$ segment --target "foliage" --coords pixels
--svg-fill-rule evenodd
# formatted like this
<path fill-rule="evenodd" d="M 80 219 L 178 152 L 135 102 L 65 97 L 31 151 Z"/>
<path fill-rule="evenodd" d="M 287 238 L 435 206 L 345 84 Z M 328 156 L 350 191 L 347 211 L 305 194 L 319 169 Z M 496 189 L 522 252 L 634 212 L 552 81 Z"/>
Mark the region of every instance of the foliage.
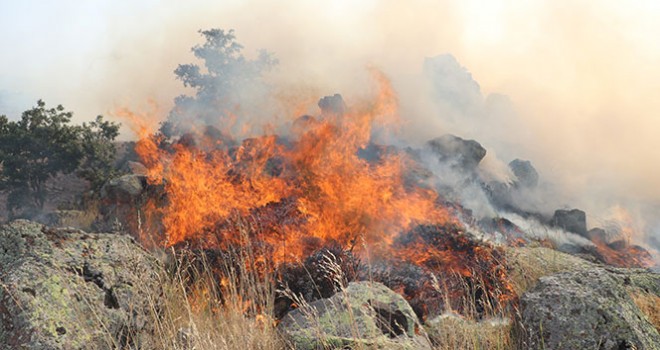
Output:
<path fill-rule="evenodd" d="M 263 93 L 267 87 L 262 80 L 262 74 L 275 66 L 277 62 L 270 53 L 261 50 L 256 60 L 246 59 L 241 52 L 243 46 L 236 42 L 236 38 L 233 30 L 225 31 L 221 29 L 211 29 L 198 32 L 205 38 L 204 44 L 193 46 L 192 51 L 194 56 L 203 62 L 203 66 L 195 64 L 180 64 L 174 72 L 177 78 L 183 82 L 184 86 L 196 89 L 195 96 L 181 95 L 175 99 L 175 106 L 170 114 L 167 122 L 162 125 L 161 132 L 167 136 L 177 135 L 188 130 L 191 121 L 206 124 L 214 122 L 235 112 L 235 108 L 245 102 L 253 102 L 264 95 Z M 181 123 L 184 119 L 188 123 Z"/>
<path fill-rule="evenodd" d="M 112 142 L 118 135 L 119 125 L 105 120 L 100 116 L 93 122 L 80 125 L 71 125 L 72 112 L 65 111 L 61 104 L 54 108 L 47 108 L 45 102 L 38 100 L 37 106 L 24 112 L 20 120 L 11 122 L 5 115 L 0 116 L 0 191 L 8 192 L 8 207 L 9 211 L 22 207 L 30 206 L 37 210 L 43 208 L 47 194 L 46 182 L 54 175 L 76 173 L 96 187 L 100 186 L 107 177 L 112 175 L 115 149 Z"/>
<path fill-rule="evenodd" d="M 104 121 L 102 116 L 97 116 L 96 120 L 88 124 L 83 122 L 80 135 L 82 143 L 82 148 L 84 156 L 77 170 L 77 174 L 91 183 L 93 189 L 98 189 L 104 184 L 106 180 L 116 175 L 116 169 L 112 166 L 116 155 L 116 149 L 113 141 L 119 134 L 119 124 L 108 121 Z"/>

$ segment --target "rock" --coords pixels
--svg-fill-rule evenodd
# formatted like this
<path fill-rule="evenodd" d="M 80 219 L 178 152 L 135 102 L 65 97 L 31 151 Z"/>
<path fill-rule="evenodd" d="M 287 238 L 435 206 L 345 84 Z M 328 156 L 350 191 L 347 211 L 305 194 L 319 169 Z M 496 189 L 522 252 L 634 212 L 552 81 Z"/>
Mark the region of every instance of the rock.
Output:
<path fill-rule="evenodd" d="M 340 94 L 336 94 L 331 96 L 325 96 L 319 100 L 318 105 L 321 110 L 323 114 L 331 114 L 342 115 L 346 112 L 347 107 Z"/>
<path fill-rule="evenodd" d="M 284 317 L 278 327 L 285 335 L 296 349 L 309 350 L 324 348 L 350 348 L 354 347 L 370 349 L 432 349 L 425 332 L 413 311 L 404 298 L 381 284 L 374 282 L 352 282 L 343 290 L 329 298 L 302 305 Z"/>
<path fill-rule="evenodd" d="M 606 245 L 608 246 L 608 247 L 614 250 L 623 250 L 629 247 L 629 243 L 625 240 L 617 240 Z"/>
<path fill-rule="evenodd" d="M 475 170 L 479 163 L 486 156 L 486 149 L 481 146 L 477 141 L 471 140 L 465 140 L 459 137 L 448 134 L 431 140 L 427 142 L 427 147 L 438 156 L 440 161 L 452 163 L 460 168 L 460 170 Z"/>
<path fill-rule="evenodd" d="M 605 350 L 628 349 L 660 349 L 660 335 L 648 319 L 636 305 L 628 293 L 628 288 L 638 287 L 651 293 L 660 291 L 660 276 L 643 270 L 591 268 L 542 277 L 537 285 L 521 297 L 521 314 L 519 329 L 521 348 L 530 349 L 600 349 Z"/>
<path fill-rule="evenodd" d="M 611 239 L 611 235 L 607 233 L 604 229 L 600 228 L 592 228 L 587 232 L 587 236 L 590 240 L 598 242 L 607 242 Z"/>
<path fill-rule="evenodd" d="M 598 266 L 581 258 L 580 258 L 545 247 L 510 247 L 506 249 L 506 256 L 507 266 L 509 270 L 509 278 L 517 294 L 520 295 L 537 284 L 540 277 L 555 274 L 559 272 L 564 272 L 595 268 Z"/>
<path fill-rule="evenodd" d="M 145 176 L 134 174 L 128 174 L 110 180 L 104 185 L 101 191 L 99 210 L 99 214 L 92 226 L 95 230 L 103 232 L 128 232 L 132 234 L 136 237 L 140 237 L 142 229 L 140 225 L 145 222 L 144 212 L 143 207 L 149 199 L 160 198 L 163 186 L 148 184 Z"/>
<path fill-rule="evenodd" d="M 539 176 L 536 170 L 532 165 L 530 161 L 515 159 L 509 163 L 509 167 L 513 172 L 517 179 L 516 184 L 523 187 L 532 188 L 536 187 L 538 184 Z"/>
<path fill-rule="evenodd" d="M 577 209 L 573 209 L 569 210 L 556 210 L 552 219 L 551 220 L 551 225 L 562 229 L 571 232 L 576 233 L 584 237 L 589 238 L 587 234 L 586 215 L 584 211 Z"/>
<path fill-rule="evenodd" d="M 73 229 L 52 229 L 33 222 L 18 220 L 0 227 L 0 287 L 0 343 L 12 349 L 52 349 L 151 348 L 149 338 L 154 329 L 153 305 L 157 305 L 159 263 L 139 247 L 128 235 L 89 233 Z"/>
<path fill-rule="evenodd" d="M 104 200 L 114 201 L 121 203 L 130 203 L 136 200 L 144 190 L 146 186 L 146 177 L 134 174 L 127 174 L 110 180 L 105 184 L 101 190 L 101 195 Z"/>

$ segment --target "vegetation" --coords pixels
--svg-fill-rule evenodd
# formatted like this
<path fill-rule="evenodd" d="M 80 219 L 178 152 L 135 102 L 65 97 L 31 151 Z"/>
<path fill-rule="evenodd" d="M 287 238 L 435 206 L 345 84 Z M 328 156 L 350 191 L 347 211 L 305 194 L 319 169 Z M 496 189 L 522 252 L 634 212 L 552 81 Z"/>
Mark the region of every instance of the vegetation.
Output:
<path fill-rule="evenodd" d="M 36 107 L 24 112 L 20 120 L 11 122 L 5 115 L 0 116 L 0 190 L 7 193 L 7 210 L 13 214 L 19 208 L 41 210 L 48 196 L 47 181 L 56 175 L 74 173 L 89 181 L 93 189 L 98 189 L 110 177 L 114 175 L 113 163 L 115 155 L 114 139 L 119 135 L 119 124 L 104 120 L 102 116 L 98 116 L 94 122 L 77 125 L 71 125 L 72 112 L 67 111 L 60 105 L 54 108 L 47 108 L 45 102 L 39 100 Z"/>
<path fill-rule="evenodd" d="M 223 117 L 229 117 L 232 113 L 236 113 L 237 106 L 241 108 L 241 116 L 245 117 L 245 106 L 267 98 L 267 87 L 262 78 L 263 73 L 274 67 L 278 63 L 271 54 L 263 50 L 259 52 L 259 56 L 253 60 L 245 58 L 241 53 L 243 46 L 236 42 L 236 38 L 233 30 L 225 31 L 219 28 L 200 31 L 205 40 L 204 44 L 192 47 L 193 55 L 203 62 L 203 66 L 195 64 L 180 64 L 174 72 L 177 79 L 181 80 L 185 86 L 195 89 L 195 96 L 181 95 L 175 99 L 175 106 L 160 130 L 165 136 L 177 136 L 188 131 L 192 123 L 196 122 L 203 126 L 216 124 Z"/>

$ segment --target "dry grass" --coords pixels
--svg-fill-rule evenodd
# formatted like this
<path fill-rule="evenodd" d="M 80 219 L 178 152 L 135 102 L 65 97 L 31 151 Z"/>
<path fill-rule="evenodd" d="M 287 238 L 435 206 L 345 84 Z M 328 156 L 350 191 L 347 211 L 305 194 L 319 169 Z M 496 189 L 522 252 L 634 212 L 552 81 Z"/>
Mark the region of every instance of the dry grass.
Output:
<path fill-rule="evenodd" d="M 216 297 L 206 282 L 198 281 L 192 290 L 192 296 L 177 275 L 164 281 L 163 298 L 153 308 L 154 321 L 156 325 L 156 333 L 154 341 L 156 348 L 169 349 L 194 349 L 198 350 L 213 349 L 257 349 L 262 350 L 281 349 L 285 348 L 284 344 L 277 334 L 272 319 L 269 315 L 248 316 L 244 314 L 241 303 L 235 298 L 229 297 L 230 301 L 225 305 L 214 305 Z"/>
<path fill-rule="evenodd" d="M 477 321 L 464 318 L 458 315 L 446 314 L 435 320 L 430 323 L 427 328 L 430 336 L 434 343 L 434 349 L 438 350 L 463 349 L 469 350 L 486 349 L 512 349 L 513 342 L 511 336 L 511 322 L 505 318 L 491 318 L 487 320 Z"/>
<path fill-rule="evenodd" d="M 252 266 L 253 258 L 247 249 L 242 249 L 242 253 L 229 257 L 221 268 L 229 277 L 221 283 L 222 292 L 214 281 L 213 269 L 207 261 L 197 261 L 195 270 L 190 268 L 193 263 L 188 259 L 178 259 L 175 271 L 163 275 L 163 295 L 154 298 L 153 317 L 156 328 L 155 342 L 158 348 L 169 349 L 194 349 L 198 350 L 215 349 L 253 349 L 268 350 L 291 348 L 277 331 L 272 313 L 275 292 L 271 276 L 259 276 L 248 269 L 233 271 L 231 266 L 236 266 L 236 260 L 244 261 L 238 266 Z M 464 317 L 449 313 L 430 322 L 426 327 L 435 350 L 464 349 L 512 349 L 514 344 L 511 334 L 511 317 L 506 310 L 486 304 L 487 316 L 477 320 L 476 301 L 472 288 L 466 286 L 462 307 L 473 312 L 474 317 Z M 298 300 L 299 305 L 305 306 L 304 300 Z M 317 332 L 321 338 L 323 331 Z M 221 294 L 224 302 L 220 304 Z M 437 288 L 442 288 L 439 282 Z M 339 276 L 341 272 L 333 274 Z"/>
<path fill-rule="evenodd" d="M 460 315 L 452 310 L 449 304 L 445 305 L 445 313 L 438 317 L 427 322 L 426 327 L 435 350 L 465 349 L 469 350 L 492 349 L 512 349 L 511 326 L 512 317 L 509 308 L 499 304 L 491 303 L 486 298 L 478 299 L 476 291 L 480 289 L 486 290 L 484 283 L 477 282 L 474 286 L 463 285 L 460 300 L 460 306 L 463 311 Z M 436 281 L 433 287 L 441 293 L 448 294 L 442 284 Z M 478 304 L 481 310 L 477 310 Z"/>
<path fill-rule="evenodd" d="M 635 304 L 659 332 L 660 332 L 660 297 L 653 294 L 647 293 L 637 290 L 632 290 L 630 294 Z"/>
<path fill-rule="evenodd" d="M 174 270 L 162 275 L 162 296 L 155 296 L 152 309 L 153 319 L 156 326 L 155 344 L 157 348 L 178 350 L 235 349 L 273 350 L 286 348 L 285 343 L 277 333 L 275 321 L 272 314 L 275 291 L 271 276 L 256 273 L 247 267 L 254 266 L 254 257 L 245 249 L 230 256 L 220 268 L 226 277 L 219 284 L 210 265 L 202 256 L 194 257 L 202 261 L 195 261 L 180 256 L 173 262 Z"/>
<path fill-rule="evenodd" d="M 83 230 L 89 231 L 92 227 L 93 224 L 99 215 L 98 204 L 94 203 L 88 207 L 83 211 L 60 211 L 60 215 L 58 226 L 65 227 L 74 227 L 79 228 Z"/>
<path fill-rule="evenodd" d="M 507 265 L 509 269 L 509 278 L 517 295 L 521 295 L 535 285 L 541 277 L 564 271 L 569 271 L 588 266 L 592 264 L 582 259 L 549 248 L 541 247 L 527 247 L 523 248 L 507 248 Z"/>
<path fill-rule="evenodd" d="M 251 253 L 250 244 L 245 233 L 245 241 L 241 250 L 227 256 L 225 261 L 214 261 L 213 266 L 201 256 L 198 261 L 178 258 L 175 262 L 176 269 L 162 275 L 162 295 L 154 296 L 153 319 L 156 329 L 155 343 L 157 348 L 206 350 L 211 349 L 258 349 L 269 350 L 291 348 L 277 331 L 272 311 L 276 293 L 273 276 L 254 273 L 250 267 L 255 265 L 255 258 Z M 475 296 L 475 286 L 470 287 L 466 284 L 461 307 L 468 316 L 459 316 L 448 307 L 448 312 L 442 316 L 427 322 L 426 328 L 435 350 L 464 349 L 514 349 L 516 344 L 512 324 L 514 310 L 505 309 L 495 305 L 479 305 L 486 311 L 476 312 L 478 301 Z M 516 292 L 520 294 L 535 284 L 539 277 L 560 271 L 572 270 L 582 264 L 583 260 L 545 248 L 525 248 L 509 252 L 510 276 Z M 639 306 L 657 315 L 658 300 L 638 299 Z M 216 279 L 218 267 L 227 278 L 218 283 Z M 444 289 L 440 280 L 435 287 L 440 291 Z M 298 300 L 299 305 L 304 306 L 304 300 Z M 341 276 L 340 270 L 332 275 Z M 320 338 L 323 332 L 319 330 Z"/>

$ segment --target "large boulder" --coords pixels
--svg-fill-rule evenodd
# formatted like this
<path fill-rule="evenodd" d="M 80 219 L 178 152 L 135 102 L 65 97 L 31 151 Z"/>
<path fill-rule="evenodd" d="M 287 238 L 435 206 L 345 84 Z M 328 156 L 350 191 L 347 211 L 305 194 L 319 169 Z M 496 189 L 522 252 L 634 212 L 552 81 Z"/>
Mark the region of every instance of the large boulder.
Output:
<path fill-rule="evenodd" d="M 72 229 L 53 229 L 30 221 L 18 220 L 0 227 L 0 289 L 0 343 L 11 349 L 54 349 L 151 348 L 149 340 L 154 328 L 155 305 L 159 305 L 158 296 L 158 280 L 159 264 L 127 235 L 87 233 Z"/>
<path fill-rule="evenodd" d="M 660 288 L 660 275 L 654 274 L 645 270 L 609 269 L 594 267 L 542 277 L 537 285 L 521 296 L 521 305 L 519 337 L 521 347 L 527 349 L 598 349 L 605 350 L 628 349 L 660 349 L 660 335 L 652 323 L 652 318 L 641 311 L 631 296 L 631 291 L 643 292 L 657 298 Z"/>
<path fill-rule="evenodd" d="M 121 203 L 130 203 L 136 200 L 143 192 L 146 186 L 146 178 L 143 176 L 135 174 L 128 174 L 109 180 L 101 190 L 101 196 L 105 199 Z"/>
<path fill-rule="evenodd" d="M 471 140 L 466 140 L 450 134 L 447 134 L 440 137 L 427 141 L 427 146 L 438 158 L 442 162 L 449 163 L 464 171 L 475 170 L 479 163 L 486 156 L 486 149 L 481 146 L 477 141 Z"/>
<path fill-rule="evenodd" d="M 509 163 L 509 167 L 517 178 L 515 184 L 521 187 L 532 188 L 537 186 L 538 184 L 539 177 L 538 173 L 531 163 L 530 161 L 515 159 Z"/>
<path fill-rule="evenodd" d="M 551 220 L 551 225 L 562 229 L 566 231 L 572 232 L 588 238 L 587 231 L 586 214 L 584 211 L 577 209 L 565 210 L 561 209 L 555 211 L 553 218 Z"/>
<path fill-rule="evenodd" d="M 341 95 L 339 94 L 335 94 L 331 96 L 325 96 L 319 100 L 318 105 L 321 110 L 323 114 L 329 114 L 342 115 L 347 111 L 347 107 Z"/>
<path fill-rule="evenodd" d="M 322 299 L 308 304 L 304 304 L 284 317 L 278 327 L 296 349 L 311 350 L 323 348 L 338 349 L 356 347 L 370 349 L 430 349 L 431 346 L 425 332 L 412 309 L 403 297 L 379 283 L 373 282 L 352 282 L 343 290 L 326 299 Z"/>
<path fill-rule="evenodd" d="M 136 237 L 140 235 L 141 229 L 140 224 L 145 222 L 144 212 L 143 207 L 149 198 L 153 198 L 158 196 L 157 186 L 148 184 L 146 176 L 134 174 L 126 174 L 110 180 L 102 187 L 99 206 L 99 212 L 93 227 L 95 230 L 103 232 L 128 232 L 132 234 Z"/>

